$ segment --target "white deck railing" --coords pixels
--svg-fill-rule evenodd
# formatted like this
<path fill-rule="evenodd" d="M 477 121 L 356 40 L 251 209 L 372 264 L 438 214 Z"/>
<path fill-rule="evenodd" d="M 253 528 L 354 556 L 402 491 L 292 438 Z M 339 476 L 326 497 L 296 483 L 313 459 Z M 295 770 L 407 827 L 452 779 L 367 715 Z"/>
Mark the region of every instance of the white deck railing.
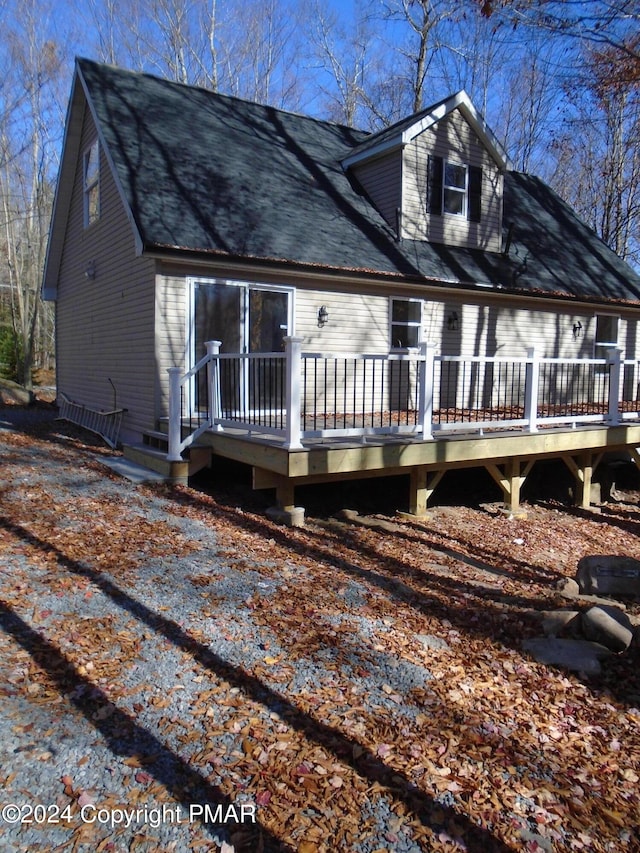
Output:
<path fill-rule="evenodd" d="M 576 359 L 540 358 L 532 348 L 522 358 L 436 355 L 433 345 L 423 344 L 417 349 L 385 354 L 303 353 L 301 338 L 285 338 L 285 353 L 220 353 L 220 341 L 207 342 L 207 355 L 184 375 L 179 368 L 170 368 L 169 421 L 169 459 L 179 459 L 184 449 L 206 430 L 238 429 L 251 435 L 262 434 L 280 438 L 281 446 L 293 450 L 302 448 L 304 439 L 346 436 L 413 434 L 425 440 L 451 432 L 502 430 L 536 431 L 541 427 L 557 425 L 572 427 L 589 423 L 617 424 L 629 419 L 640 420 L 640 363 L 622 360 L 620 349 L 610 349 L 607 359 Z"/>

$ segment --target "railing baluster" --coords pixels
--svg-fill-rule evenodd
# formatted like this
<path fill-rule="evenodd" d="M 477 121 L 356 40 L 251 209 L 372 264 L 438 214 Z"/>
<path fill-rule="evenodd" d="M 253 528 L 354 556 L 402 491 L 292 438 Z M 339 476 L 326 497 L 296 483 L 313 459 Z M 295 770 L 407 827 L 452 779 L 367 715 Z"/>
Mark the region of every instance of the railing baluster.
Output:
<path fill-rule="evenodd" d="M 545 425 L 597 422 L 620 423 L 621 417 L 639 419 L 637 393 L 631 387 L 638 367 L 635 361 L 622 363 L 620 350 L 610 354 L 608 360 L 541 358 L 531 349 L 524 358 L 435 355 L 433 347 L 425 344 L 417 351 L 365 355 L 301 353 L 299 338 L 292 353 L 221 354 L 209 341 L 206 357 L 184 376 L 176 367 L 169 372 L 169 451 L 175 459 L 202 429 L 237 425 L 253 432 L 266 431 L 280 436 L 292 447 L 301 447 L 301 439 L 308 435 L 412 432 L 431 439 L 434 430 L 512 428 L 534 431 Z M 183 441 L 182 432 L 188 425 L 190 434 Z"/>

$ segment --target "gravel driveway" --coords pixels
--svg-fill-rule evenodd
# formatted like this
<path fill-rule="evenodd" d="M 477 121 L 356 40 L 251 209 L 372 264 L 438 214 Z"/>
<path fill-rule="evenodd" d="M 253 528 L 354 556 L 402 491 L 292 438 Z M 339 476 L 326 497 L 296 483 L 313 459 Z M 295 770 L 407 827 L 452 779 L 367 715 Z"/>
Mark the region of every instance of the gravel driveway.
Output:
<path fill-rule="evenodd" d="M 446 559 L 431 557 L 431 587 L 458 592 L 470 606 L 460 620 L 434 597 L 430 610 L 418 605 L 412 579 L 370 575 L 363 538 L 360 562 L 336 556 L 331 531 L 284 532 L 260 517 L 187 490 L 139 487 L 113 475 L 103 463 L 113 454 L 41 413 L 0 413 L 0 579 L 0 753 L 2 757 L 1 850 L 269 851 L 403 853 L 427 850 L 505 850 L 633 849 L 635 831 L 624 814 L 610 836 L 618 846 L 587 846 L 589 825 L 562 820 L 536 790 L 570 785 L 550 755 L 541 762 L 539 745 L 525 746 L 518 732 L 546 725 L 522 698 L 552 685 L 564 702 L 601 703 L 601 737 L 618 743 L 616 755 L 632 781 L 638 766 L 638 710 L 595 698 L 586 686 L 527 662 L 509 640 L 504 607 L 473 611 L 473 597 L 506 590 L 504 573 L 466 563 L 464 586 L 452 581 Z M 479 612 L 500 625 L 504 642 L 494 642 L 489 627 L 464 649 L 460 643 L 465 621 L 478 622 Z M 491 674 L 479 691 L 464 661 L 485 648 L 492 654 L 483 664 Z M 432 725 L 445 694 L 449 722 Z M 553 581 L 541 571 L 529 588 Z M 509 755 L 492 767 L 508 743 Z"/>

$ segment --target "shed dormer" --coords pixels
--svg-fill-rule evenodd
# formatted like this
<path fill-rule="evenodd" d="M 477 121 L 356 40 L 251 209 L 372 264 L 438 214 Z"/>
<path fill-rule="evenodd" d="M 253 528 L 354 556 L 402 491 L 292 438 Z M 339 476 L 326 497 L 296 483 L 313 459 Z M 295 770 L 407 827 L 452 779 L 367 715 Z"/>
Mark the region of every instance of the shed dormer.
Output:
<path fill-rule="evenodd" d="M 474 107 L 466 93 L 462 91 L 369 138 L 355 149 L 343 163 L 345 169 L 351 170 L 373 204 L 401 238 L 500 252 L 502 247 L 502 218 L 503 174 L 509 167 L 508 158 L 503 148 Z"/>

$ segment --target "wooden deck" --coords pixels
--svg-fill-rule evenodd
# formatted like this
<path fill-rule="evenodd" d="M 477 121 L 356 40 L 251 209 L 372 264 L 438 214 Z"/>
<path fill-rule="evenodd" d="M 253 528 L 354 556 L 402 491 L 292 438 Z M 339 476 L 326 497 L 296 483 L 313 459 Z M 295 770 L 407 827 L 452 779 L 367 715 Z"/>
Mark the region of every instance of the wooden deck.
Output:
<path fill-rule="evenodd" d="M 210 444 L 214 454 L 246 464 L 252 468 L 254 489 L 275 488 L 278 506 L 285 515 L 295 510 L 295 488 L 300 485 L 403 474 L 409 474 L 409 505 L 411 513 L 420 516 L 426 513 L 429 499 L 446 470 L 484 466 L 502 490 L 505 509 L 516 513 L 520 506 L 520 490 L 535 462 L 544 459 L 562 459 L 576 479 L 577 505 L 589 507 L 593 471 L 607 452 L 624 451 L 640 465 L 640 424 L 634 423 L 609 427 L 600 425 L 561 429 L 548 428 L 534 433 L 495 432 L 485 435 L 472 434 L 448 435 L 426 440 L 415 437 L 369 437 L 358 440 L 336 438 L 305 441 L 303 449 L 288 450 L 272 439 L 249 434 L 241 430 L 208 431 L 199 440 Z"/>
<path fill-rule="evenodd" d="M 295 505 L 295 488 L 300 485 L 406 474 L 410 481 L 409 511 L 424 516 L 432 493 L 445 472 L 453 468 L 485 467 L 502 491 L 506 510 L 518 512 L 522 486 L 537 460 L 561 458 L 575 477 L 577 504 L 589 506 L 593 472 L 607 452 L 624 451 L 640 462 L 640 362 L 623 359 L 620 348 L 611 348 L 604 359 L 540 358 L 533 347 L 520 357 L 438 355 L 431 344 L 423 343 L 414 351 L 373 354 L 345 353 L 302 353 L 302 338 L 285 338 L 285 353 L 219 353 L 219 341 L 207 342 L 207 355 L 184 375 L 178 367 L 169 369 L 168 460 L 179 464 L 193 442 L 208 443 L 216 454 L 251 466 L 254 488 L 274 488 L 283 520 L 299 518 L 303 510 Z"/>

